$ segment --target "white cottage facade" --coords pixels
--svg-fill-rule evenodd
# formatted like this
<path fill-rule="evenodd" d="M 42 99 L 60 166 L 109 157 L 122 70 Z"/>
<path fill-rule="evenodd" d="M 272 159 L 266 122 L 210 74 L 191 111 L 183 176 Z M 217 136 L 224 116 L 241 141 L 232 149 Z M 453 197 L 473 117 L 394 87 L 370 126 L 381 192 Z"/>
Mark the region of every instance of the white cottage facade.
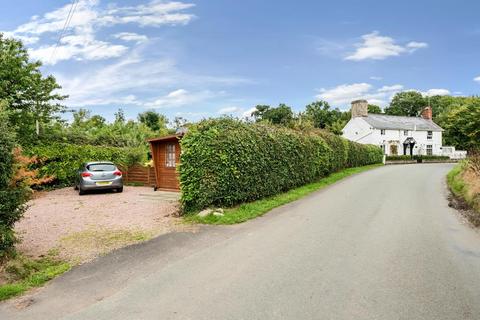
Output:
<path fill-rule="evenodd" d="M 429 106 L 423 110 L 420 117 L 414 117 L 396 116 L 380 114 L 368 114 L 368 102 L 365 100 L 357 100 L 352 102 L 352 117 L 342 131 L 345 139 L 364 144 L 371 144 L 379 146 L 383 150 L 385 155 L 442 155 L 442 133 L 443 129 L 432 121 L 432 110 Z"/>

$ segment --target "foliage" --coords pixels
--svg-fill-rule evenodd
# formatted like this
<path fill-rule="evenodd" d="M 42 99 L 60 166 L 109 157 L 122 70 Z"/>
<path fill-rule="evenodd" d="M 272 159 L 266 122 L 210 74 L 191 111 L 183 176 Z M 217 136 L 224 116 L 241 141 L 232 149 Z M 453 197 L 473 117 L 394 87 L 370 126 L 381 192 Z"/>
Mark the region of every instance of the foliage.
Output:
<path fill-rule="evenodd" d="M 447 156 L 427 155 L 415 155 L 412 157 L 409 155 L 389 155 L 391 156 L 386 156 L 386 161 L 415 161 L 419 162 L 426 161 L 435 161 L 447 160 L 451 159 Z"/>
<path fill-rule="evenodd" d="M 60 88 L 53 76 L 43 77 L 40 71 L 41 62 L 30 62 L 27 50 L 20 41 L 8 38 L 5 38 L 0 32 L 0 100 L 5 100 L 8 105 L 10 123 L 15 124 L 15 129 L 17 134 L 17 138 L 21 141 L 33 141 L 35 138 L 35 123 L 37 120 L 41 123 L 48 123 L 57 116 L 54 114 L 64 109 L 58 102 L 66 98 L 55 91 Z"/>
<path fill-rule="evenodd" d="M 382 112 L 382 108 L 381 110 L 380 106 L 372 104 L 368 104 L 368 111 L 369 115 L 370 113 L 377 114 L 381 114 Z"/>
<path fill-rule="evenodd" d="M 49 145 L 39 145 L 31 147 L 25 151 L 28 155 L 37 157 L 36 163 L 32 164 L 31 169 L 38 170 L 40 177 L 53 177 L 49 185 L 63 186 L 72 185 L 75 179 L 77 171 L 81 164 L 90 161 L 111 161 L 120 166 L 127 167 L 136 163 L 140 163 L 145 161 L 145 154 L 142 147 L 130 148 L 104 147 L 85 145 L 75 145 L 64 143 L 53 143 Z"/>
<path fill-rule="evenodd" d="M 185 211 L 191 211 L 212 205 L 229 206 L 277 194 L 320 179 L 337 169 L 379 163 L 382 159 L 381 149 L 377 147 L 362 145 L 345 140 L 346 146 L 341 159 L 336 158 L 332 146 L 315 131 L 305 132 L 263 124 L 247 123 L 227 118 L 206 120 L 192 126 L 181 141 L 182 148 L 181 163 L 179 168 L 182 193 L 182 201 Z M 343 166 L 332 164 L 332 161 L 340 161 Z"/>
<path fill-rule="evenodd" d="M 423 108 L 427 106 L 427 101 L 420 92 L 412 91 L 405 91 L 396 94 L 393 98 L 389 106 L 385 108 L 385 113 L 391 115 L 413 116 L 417 116 L 422 112 Z"/>
<path fill-rule="evenodd" d="M 284 104 L 280 104 L 277 108 L 273 108 L 267 105 L 256 105 L 256 110 L 252 112 L 252 116 L 254 117 L 257 122 L 267 122 L 273 124 L 287 126 L 291 125 L 293 118 L 293 113 L 290 107 Z"/>
<path fill-rule="evenodd" d="M 462 213 L 476 226 L 480 226 L 480 173 L 476 169 L 480 162 L 480 156 L 476 155 L 458 164 L 447 174 L 447 183 L 451 191 L 457 198 L 466 203 L 466 208 L 470 208 L 473 210 L 467 210 Z"/>
<path fill-rule="evenodd" d="M 12 179 L 16 173 L 14 169 L 15 161 L 13 151 L 15 145 L 14 134 L 11 132 L 8 121 L 8 116 L 3 107 L 0 105 L 0 138 L 0 260 L 10 252 L 16 240 L 13 229 L 15 222 L 19 220 L 23 214 L 25 208 L 24 204 L 27 198 L 27 194 L 23 186 L 20 182 L 18 184 Z"/>
<path fill-rule="evenodd" d="M 223 216 L 209 215 L 205 217 L 200 217 L 197 215 L 191 215 L 187 217 L 187 221 L 209 224 L 231 224 L 240 223 L 256 217 L 260 216 L 277 207 L 299 199 L 315 191 L 317 191 L 351 175 L 363 172 L 379 166 L 378 164 L 366 166 L 346 169 L 332 174 L 315 182 L 299 187 L 283 193 L 266 198 L 247 203 L 245 203 L 233 208 L 226 209 Z"/>
<path fill-rule="evenodd" d="M 453 145 L 459 149 L 464 149 L 469 150 L 480 149 L 480 98 L 469 98 L 467 99 L 463 99 L 463 104 L 452 108 L 440 116 L 439 123 L 445 131 L 445 143 L 449 145 Z"/>
<path fill-rule="evenodd" d="M 326 129 L 334 134 L 341 135 L 341 131 L 350 117 L 345 115 L 347 114 L 341 111 L 337 108 L 331 109 L 330 105 L 325 101 L 320 100 L 309 104 L 306 108 L 304 116 L 312 122 L 315 128 Z"/>
<path fill-rule="evenodd" d="M 0 301 L 19 295 L 31 288 L 40 286 L 49 280 L 67 271 L 71 268 L 70 264 L 59 260 L 49 255 L 49 256 L 34 260 L 28 258 L 20 255 L 18 255 L 6 263 L 5 269 L 9 279 L 7 284 L 0 285 Z"/>
<path fill-rule="evenodd" d="M 154 132 L 158 132 L 162 130 L 166 130 L 166 126 L 168 122 L 168 120 L 165 116 L 154 111 L 150 110 L 151 111 L 146 111 L 138 115 L 138 120 L 142 123 L 144 124 Z"/>

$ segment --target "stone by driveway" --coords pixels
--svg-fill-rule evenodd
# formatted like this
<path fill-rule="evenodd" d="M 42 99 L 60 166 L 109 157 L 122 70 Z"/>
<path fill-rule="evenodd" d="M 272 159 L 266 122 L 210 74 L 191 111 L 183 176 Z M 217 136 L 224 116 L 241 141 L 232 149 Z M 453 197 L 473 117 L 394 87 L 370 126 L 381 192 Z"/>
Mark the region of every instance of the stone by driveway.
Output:
<path fill-rule="evenodd" d="M 168 192 L 154 192 L 152 188 L 126 186 L 123 193 L 108 192 L 94 193 L 81 196 L 71 188 L 66 188 L 38 194 L 34 199 L 29 202 L 29 207 L 23 219 L 16 224 L 15 229 L 22 241 L 16 248 L 21 252 L 32 257 L 37 257 L 53 252 L 58 254 L 60 258 L 75 262 L 84 262 L 112 250 L 126 245 L 143 241 L 159 235 L 173 231 L 183 231 L 189 227 L 185 226 L 176 215 L 178 211 L 178 193 Z"/>

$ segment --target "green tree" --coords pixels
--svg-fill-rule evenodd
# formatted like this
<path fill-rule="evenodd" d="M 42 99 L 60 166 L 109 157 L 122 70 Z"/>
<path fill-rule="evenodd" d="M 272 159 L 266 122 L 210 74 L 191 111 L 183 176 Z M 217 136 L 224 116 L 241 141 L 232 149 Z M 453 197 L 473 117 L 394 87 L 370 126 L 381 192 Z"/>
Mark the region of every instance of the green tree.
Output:
<path fill-rule="evenodd" d="M 146 111 L 138 115 L 138 120 L 142 123 L 144 124 L 152 130 L 156 132 L 162 130 L 166 130 L 167 128 L 166 123 L 167 125 L 168 120 L 165 116 L 156 112 L 151 110 L 152 111 Z"/>
<path fill-rule="evenodd" d="M 256 105 L 256 110 L 252 112 L 252 116 L 254 117 L 257 122 L 265 121 L 273 124 L 287 126 L 291 125 L 294 118 L 293 112 L 291 108 L 285 104 L 281 103 L 278 107 L 271 107 L 267 105 Z"/>
<path fill-rule="evenodd" d="M 368 104 L 368 113 L 379 114 L 383 113 L 382 112 L 382 108 L 381 110 L 380 106 L 372 104 Z"/>
<path fill-rule="evenodd" d="M 335 131 L 338 132 L 338 126 L 342 124 L 338 122 L 342 117 L 342 112 L 338 108 L 332 109 L 328 103 L 328 102 L 320 100 L 321 101 L 316 101 L 306 106 L 305 114 L 308 118 L 312 120 L 314 127 L 323 129 L 327 128 L 332 128 L 333 124 L 336 123 L 335 127 L 336 127 Z"/>
<path fill-rule="evenodd" d="M 20 41 L 8 38 L 5 38 L 0 32 L 0 100 L 6 101 L 10 123 L 15 126 L 17 137 L 21 143 L 27 143 L 36 141 L 35 133 L 37 120 L 41 125 L 49 122 L 53 119 L 58 117 L 56 114 L 64 108 L 59 102 L 67 97 L 56 93 L 56 90 L 61 88 L 53 76 L 43 77 L 40 70 L 41 62 L 30 62 L 27 50 Z"/>
<path fill-rule="evenodd" d="M 460 149 L 473 150 L 480 150 L 480 99 L 475 97 L 465 98 L 464 105 L 452 107 L 449 111 L 443 113 L 440 117 L 440 122 L 444 131 L 445 129 L 444 136 L 445 144 L 454 146 Z"/>
<path fill-rule="evenodd" d="M 409 116 L 417 116 L 422 112 L 423 108 L 427 106 L 427 100 L 423 97 L 421 93 L 414 91 L 406 91 L 395 94 L 389 106 L 385 109 L 385 113 L 390 115 Z"/>

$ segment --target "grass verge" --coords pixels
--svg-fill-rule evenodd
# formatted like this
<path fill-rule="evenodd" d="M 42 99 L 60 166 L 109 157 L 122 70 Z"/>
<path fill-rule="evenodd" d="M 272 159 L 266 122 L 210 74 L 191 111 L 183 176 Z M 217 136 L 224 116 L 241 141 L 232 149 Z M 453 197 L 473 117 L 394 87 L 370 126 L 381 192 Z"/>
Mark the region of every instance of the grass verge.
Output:
<path fill-rule="evenodd" d="M 70 264 L 55 258 L 55 253 L 43 258 L 34 260 L 18 254 L 3 265 L 6 284 L 0 285 L 0 301 L 8 299 L 19 295 L 32 288 L 41 286 L 46 282 L 67 271 L 71 268 Z"/>
<path fill-rule="evenodd" d="M 450 206 L 460 210 L 460 213 L 466 217 L 475 227 L 480 227 L 480 179 L 479 175 L 476 171 L 471 169 L 470 164 L 468 161 L 463 161 L 456 165 L 447 175 L 447 184 L 453 195 L 450 199 Z"/>
<path fill-rule="evenodd" d="M 240 223 L 262 215 L 275 208 L 299 199 L 315 191 L 319 190 L 336 182 L 346 177 L 366 171 L 384 165 L 380 164 L 376 164 L 362 167 L 349 168 L 330 175 L 316 182 L 305 185 L 274 196 L 247 203 L 231 208 L 226 209 L 223 216 L 209 215 L 205 217 L 200 217 L 196 214 L 188 214 L 184 219 L 189 222 L 208 224 L 224 225 Z"/>

